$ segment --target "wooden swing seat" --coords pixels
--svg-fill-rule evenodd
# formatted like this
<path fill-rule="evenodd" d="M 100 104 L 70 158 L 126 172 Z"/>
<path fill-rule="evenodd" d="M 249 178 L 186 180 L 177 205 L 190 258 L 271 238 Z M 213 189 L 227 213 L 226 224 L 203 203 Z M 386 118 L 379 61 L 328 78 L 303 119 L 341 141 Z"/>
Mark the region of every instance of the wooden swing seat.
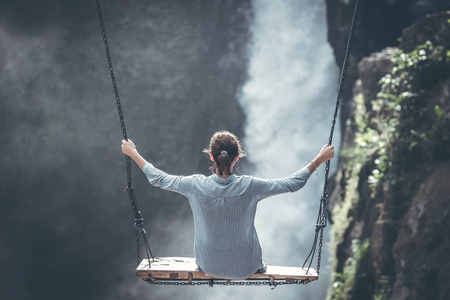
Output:
<path fill-rule="evenodd" d="M 206 274 L 200 270 L 195 262 L 195 258 L 177 257 L 163 257 L 159 258 L 155 258 L 149 265 L 149 259 L 143 259 L 136 270 L 136 278 L 149 279 L 154 282 L 158 282 L 159 280 L 166 281 L 174 280 L 175 281 L 186 281 L 191 282 L 195 281 L 216 280 L 222 280 L 231 281 L 226 279 L 213 277 Z M 319 277 L 315 269 L 311 268 L 307 271 L 301 267 L 296 267 L 276 266 L 268 265 L 266 272 L 254 274 L 245 280 L 240 280 L 238 281 L 261 280 L 267 280 L 272 282 L 277 281 L 284 281 L 287 283 L 293 283 L 300 280 L 305 281 L 313 281 L 318 280 Z"/>

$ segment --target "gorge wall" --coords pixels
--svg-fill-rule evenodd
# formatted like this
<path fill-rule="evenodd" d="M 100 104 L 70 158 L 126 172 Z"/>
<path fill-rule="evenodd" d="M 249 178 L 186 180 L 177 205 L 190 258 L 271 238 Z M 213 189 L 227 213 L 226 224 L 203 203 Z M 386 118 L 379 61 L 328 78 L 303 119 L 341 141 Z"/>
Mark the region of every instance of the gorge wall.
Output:
<path fill-rule="evenodd" d="M 328 208 L 333 224 L 331 244 L 335 254 L 334 263 L 334 278 L 328 294 L 328 299 L 449 299 L 450 293 L 445 274 L 450 268 L 450 244 L 446 237 L 446 229 L 449 224 L 450 132 L 450 37 L 449 12 L 436 12 L 441 9 L 448 9 L 448 1 L 430 1 L 428 8 L 418 2 L 407 7 L 403 1 L 385 1 L 386 10 L 380 11 L 381 5 L 375 11 L 367 1 L 361 7 L 360 19 L 346 93 L 342 116 L 343 134 L 339 167 L 334 178 L 334 187 Z M 348 26 L 339 26 L 344 18 L 351 19 L 352 4 L 328 0 L 329 42 L 334 45 L 337 62 L 342 57 Z M 432 12 L 418 18 L 419 12 Z"/>

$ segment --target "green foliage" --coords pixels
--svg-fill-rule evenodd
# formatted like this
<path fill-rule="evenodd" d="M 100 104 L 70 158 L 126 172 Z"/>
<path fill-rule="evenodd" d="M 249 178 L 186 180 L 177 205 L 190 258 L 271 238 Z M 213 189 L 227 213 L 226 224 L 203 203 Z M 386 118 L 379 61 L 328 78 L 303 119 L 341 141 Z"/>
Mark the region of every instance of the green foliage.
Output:
<path fill-rule="evenodd" d="M 371 118 L 364 105 L 364 98 L 362 94 L 355 96 L 355 102 L 357 103 L 355 115 L 356 134 L 355 137 L 355 147 L 343 151 L 343 154 L 349 158 L 346 168 L 348 170 L 351 164 L 357 162 L 361 164 L 366 164 L 370 162 L 373 166 L 372 174 L 368 176 L 367 180 L 372 191 L 372 196 L 374 196 L 376 187 L 380 181 L 384 176 L 389 164 L 388 153 L 390 144 L 396 135 L 396 127 L 398 124 L 398 118 L 395 117 L 398 113 L 397 105 L 392 105 L 392 102 L 397 101 L 391 94 L 383 93 L 380 98 L 370 102 L 372 111 L 381 112 L 385 108 L 384 114 L 389 116 L 388 119 L 377 119 Z"/>
<path fill-rule="evenodd" d="M 355 141 L 355 147 L 343 151 L 343 155 L 349 158 L 348 165 L 357 162 L 371 166 L 372 170 L 367 179 L 371 192 L 371 198 L 375 197 L 378 186 L 393 165 L 392 157 L 396 157 L 398 163 L 402 160 L 405 162 L 396 164 L 397 169 L 390 173 L 392 178 L 404 171 L 407 159 L 415 159 L 419 154 L 423 158 L 432 159 L 432 152 L 424 149 L 433 148 L 437 144 L 448 143 L 449 137 L 444 133 L 444 129 L 448 124 L 448 120 L 444 120 L 445 110 L 436 104 L 432 115 L 428 112 L 427 99 L 423 99 L 426 90 L 450 74 L 449 51 L 440 46 L 435 46 L 428 41 L 407 54 L 398 49 L 393 56 L 394 66 L 391 73 L 384 76 L 379 82 L 380 90 L 375 99 L 366 100 L 361 93 L 355 97 L 356 106 L 353 126 L 356 132 Z"/>
<path fill-rule="evenodd" d="M 435 107 L 435 111 L 436 115 L 440 120 L 442 117 L 445 113 L 438 105 L 435 105 L 434 109 Z"/>
<path fill-rule="evenodd" d="M 344 239 L 346 230 L 353 220 L 355 215 L 357 215 L 358 205 L 360 202 L 360 197 L 357 191 L 358 183 L 358 177 L 353 174 L 359 174 L 362 164 L 356 161 L 349 167 L 351 168 L 347 168 L 344 175 L 345 177 L 344 179 L 346 183 L 344 192 L 345 196 L 342 200 L 335 205 L 332 212 L 333 218 L 333 225 L 331 229 L 333 248 L 336 248 L 338 244 L 342 243 Z"/>
<path fill-rule="evenodd" d="M 374 293 L 374 295 L 373 299 L 376 300 L 384 300 L 389 299 L 389 298 L 391 291 L 391 283 L 392 279 L 388 276 L 381 276 L 377 281 L 377 287 Z"/>
<path fill-rule="evenodd" d="M 361 272 L 361 266 L 365 263 L 369 256 L 370 247 L 370 243 L 368 239 L 361 243 L 358 239 L 354 239 L 351 246 L 352 254 L 353 256 L 348 258 L 345 266 L 342 273 L 334 273 L 334 283 L 332 284 L 331 291 L 329 295 L 329 300 L 338 300 L 351 299 L 353 294 L 354 287 L 359 277 L 363 276 L 363 272 Z"/>

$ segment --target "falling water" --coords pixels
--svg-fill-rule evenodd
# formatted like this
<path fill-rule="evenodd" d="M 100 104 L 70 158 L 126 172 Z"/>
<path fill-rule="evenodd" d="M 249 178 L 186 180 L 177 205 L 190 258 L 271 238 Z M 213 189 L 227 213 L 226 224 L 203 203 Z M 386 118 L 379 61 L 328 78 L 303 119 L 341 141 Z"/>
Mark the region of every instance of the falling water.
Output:
<path fill-rule="evenodd" d="M 243 89 L 240 101 L 247 117 L 244 143 L 250 161 L 255 167 L 254 176 L 269 178 L 285 176 L 305 165 L 314 158 L 321 146 L 326 144 L 333 111 L 337 73 L 331 49 L 326 39 L 325 5 L 322 1 L 312 0 L 287 0 L 281 1 L 259 0 L 254 2 L 255 22 L 253 28 L 253 43 L 250 49 L 249 79 Z M 297 193 L 267 199 L 260 203 L 257 214 L 256 225 L 263 250 L 264 259 L 268 264 L 291 265 L 298 265 L 303 263 L 311 245 L 324 171 L 322 166 L 318 172 L 320 176 L 313 175 L 304 189 Z M 308 292 L 308 299 L 323 299 L 329 279 L 328 252 L 326 248 L 322 261 L 321 278 L 319 282 L 313 283 L 307 287 L 314 293 Z M 283 295 L 284 299 L 298 299 L 299 292 L 306 292 L 298 287 L 296 291 L 288 290 Z"/>

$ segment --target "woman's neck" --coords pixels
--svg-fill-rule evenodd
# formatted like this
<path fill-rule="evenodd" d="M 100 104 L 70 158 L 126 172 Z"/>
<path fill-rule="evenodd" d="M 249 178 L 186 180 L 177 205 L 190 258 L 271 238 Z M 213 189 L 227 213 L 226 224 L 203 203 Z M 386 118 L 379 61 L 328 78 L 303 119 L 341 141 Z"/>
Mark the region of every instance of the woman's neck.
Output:
<path fill-rule="evenodd" d="M 231 164 L 230 169 L 230 174 L 223 172 L 223 173 L 221 176 L 217 167 L 217 164 L 216 167 L 216 172 L 215 174 L 220 177 L 225 179 L 232 175 L 233 173 L 233 169 L 236 162 L 237 161 L 233 161 Z"/>
<path fill-rule="evenodd" d="M 227 174 L 223 173 L 223 175 L 220 175 L 218 171 L 215 173 L 218 177 L 225 179 L 229 177 L 231 175 L 233 174 Z"/>

